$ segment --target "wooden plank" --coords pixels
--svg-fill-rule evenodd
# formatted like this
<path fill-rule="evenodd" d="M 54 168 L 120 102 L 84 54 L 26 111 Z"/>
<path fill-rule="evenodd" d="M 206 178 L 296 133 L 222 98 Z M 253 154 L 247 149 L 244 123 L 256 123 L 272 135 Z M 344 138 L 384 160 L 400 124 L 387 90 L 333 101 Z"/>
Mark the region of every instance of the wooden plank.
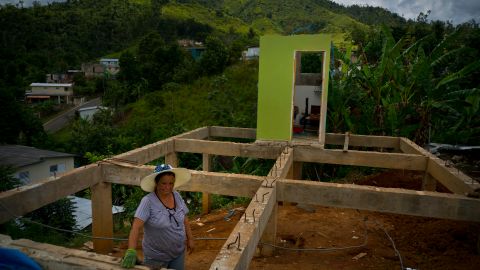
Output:
<path fill-rule="evenodd" d="M 274 184 L 272 188 L 260 187 L 257 192 L 258 201 L 253 198 L 245 211 L 246 215 L 240 219 L 224 244 L 210 268 L 212 270 L 229 270 L 234 269 L 241 270 L 248 269 L 251 260 L 255 252 L 261 236 L 265 229 L 276 204 L 276 187 Z M 237 238 L 239 242 L 232 244 Z"/>
<path fill-rule="evenodd" d="M 418 170 L 422 171 L 425 169 L 427 158 L 421 155 L 397 153 L 371 152 L 367 151 L 357 151 L 351 150 L 347 152 L 343 152 L 342 150 L 328 149 L 323 149 L 305 146 L 295 146 L 294 161 L 311 162 L 333 164 L 359 166 L 363 166 L 385 168 L 395 169 Z"/>
<path fill-rule="evenodd" d="M 111 183 L 107 183 L 101 182 L 91 187 L 92 211 L 92 235 L 95 237 L 113 238 L 113 225 L 112 202 L 112 190 Z M 92 239 L 95 252 L 102 254 L 109 254 L 113 249 L 113 240 L 99 239 Z M 100 179 L 100 173 L 96 176 Z"/>
<path fill-rule="evenodd" d="M 214 194 L 233 196 L 252 197 L 266 177 L 246 175 L 211 172 L 207 172 L 190 170 L 192 174 L 192 180 L 188 183 L 178 188 L 178 190 L 200 192 L 208 192 Z M 153 171 L 154 166 L 148 166 L 142 165 L 138 166 L 125 164 L 124 166 L 120 166 L 114 164 L 102 163 L 103 174 L 106 182 L 109 182 L 119 184 L 139 186 L 140 184 L 140 179 L 149 174 Z"/>
<path fill-rule="evenodd" d="M 468 176 L 463 173 L 459 170 L 452 167 L 446 167 L 446 162 L 437 157 L 426 150 L 417 145 L 409 139 L 405 138 L 400 138 L 400 150 L 404 152 L 411 153 L 415 153 L 424 155 L 429 158 L 426 167 L 426 172 L 432 177 L 438 181 L 448 189 L 452 192 L 458 194 L 464 194 L 469 193 L 476 189 L 480 187 L 478 183 Z"/>
<path fill-rule="evenodd" d="M 309 181 L 281 180 L 277 184 L 277 199 L 280 201 L 288 201 L 300 203 L 304 203 L 343 208 L 348 208 L 417 216 L 469 221 L 480 222 L 480 200 L 466 197 L 461 195 L 422 191 L 417 191 L 388 188 L 383 188 L 345 184 L 339 184 Z"/>
<path fill-rule="evenodd" d="M 93 269 L 104 270 L 109 270 L 122 269 L 120 262 L 121 258 L 98 254 L 81 250 L 71 249 L 64 247 L 48 244 L 36 242 L 26 239 L 11 240 L 10 236 L 0 235 L 0 246 L 9 248 L 18 249 L 37 262 L 44 269 L 68 270 L 72 269 L 79 270 L 89 270 Z M 144 266 L 136 265 L 133 269 L 140 269 L 147 270 L 151 268 Z"/>
<path fill-rule="evenodd" d="M 210 129 L 210 136 L 213 137 L 219 137 L 234 138 L 255 139 L 256 137 L 256 129 L 252 128 L 239 128 L 229 127 L 211 126 Z"/>
<path fill-rule="evenodd" d="M 203 192 L 202 195 L 202 214 L 208 214 L 210 211 L 212 200 L 211 202 L 211 197 L 209 192 Z M 211 171 L 212 161 L 212 156 L 208 154 L 203 154 L 202 157 L 202 167 L 203 171 Z"/>
<path fill-rule="evenodd" d="M 77 168 L 68 172 L 56 179 L 52 180 L 47 179 L 43 180 L 38 183 L 22 186 L 15 189 L 0 193 L 0 224 L 14 217 L 11 215 L 20 216 L 53 202 L 98 183 L 101 179 L 96 177 L 100 169 L 97 163 L 82 167 Z"/>
<path fill-rule="evenodd" d="M 231 156 L 250 157 L 268 159 L 276 159 L 281 150 L 280 146 L 268 145 L 259 145 L 244 143 L 239 143 L 215 141 L 209 141 L 189 139 L 175 139 L 175 151 L 179 152 L 202 153 L 216 155 Z"/>
<path fill-rule="evenodd" d="M 399 137 L 383 136 L 363 135 L 349 134 L 349 145 L 354 146 L 373 147 L 386 148 L 399 149 Z M 337 145 L 344 145 L 345 136 L 342 134 L 330 133 L 326 133 L 326 144 Z"/>

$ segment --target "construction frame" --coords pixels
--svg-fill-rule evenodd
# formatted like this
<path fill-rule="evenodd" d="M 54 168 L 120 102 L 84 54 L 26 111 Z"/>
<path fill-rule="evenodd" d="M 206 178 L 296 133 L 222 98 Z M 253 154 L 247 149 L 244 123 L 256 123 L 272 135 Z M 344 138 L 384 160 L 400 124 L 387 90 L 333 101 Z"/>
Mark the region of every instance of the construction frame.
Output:
<path fill-rule="evenodd" d="M 179 152 L 199 153 L 203 155 L 203 171 L 191 170 L 192 180 L 178 189 L 185 191 L 203 192 L 203 212 L 209 212 L 210 194 L 248 197 L 252 198 L 251 202 L 218 253 L 210 268 L 214 270 L 231 269 L 247 269 L 260 241 L 275 244 L 277 203 L 281 201 L 418 216 L 467 221 L 480 222 L 480 200 L 465 195 L 480 187 L 479 183 L 417 145 L 408 139 L 399 137 L 325 133 L 325 146 L 333 145 L 336 149 L 327 149 L 317 141 L 255 141 L 256 129 L 209 126 L 200 128 L 85 166 L 77 168 L 53 180 L 44 180 L 39 183 L 19 187 L 0 194 L 0 223 L 25 214 L 83 189 L 90 188 L 92 196 L 92 236 L 106 239 L 93 239 L 94 251 L 105 255 L 113 249 L 113 237 L 112 196 L 112 184 L 139 186 L 141 178 L 153 172 L 154 166 L 142 165 L 165 156 L 165 162 L 177 166 Z M 301 167 L 303 162 L 359 166 L 420 171 L 424 173 L 422 191 L 308 181 L 301 180 Z M 94 266 L 98 269 L 120 269 L 119 259 L 89 252 L 63 248 L 22 239 L 13 241 L 7 236 L 1 236 L 0 245 L 20 249 L 43 265 L 47 265 L 53 269 L 62 269 L 67 264 L 81 269 Z M 267 176 L 258 176 L 211 172 L 211 159 L 214 155 L 248 157 L 276 160 Z M 253 143 L 242 143 L 214 140 L 218 138 L 252 139 Z M 452 194 L 435 192 L 437 182 L 446 187 Z M 273 253 L 273 247 L 263 246 L 261 252 L 265 254 Z M 142 265 L 135 269 L 146 269 Z"/>

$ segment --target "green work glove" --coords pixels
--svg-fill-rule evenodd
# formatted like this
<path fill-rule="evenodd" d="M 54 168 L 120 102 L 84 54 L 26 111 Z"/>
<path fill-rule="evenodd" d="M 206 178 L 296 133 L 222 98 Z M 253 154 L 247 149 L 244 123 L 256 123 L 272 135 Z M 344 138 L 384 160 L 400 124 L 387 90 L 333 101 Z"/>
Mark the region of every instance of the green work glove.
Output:
<path fill-rule="evenodd" d="M 132 268 L 135 266 L 136 262 L 136 250 L 134 249 L 129 248 L 126 252 L 124 257 L 122 261 L 122 267 L 127 268 Z"/>

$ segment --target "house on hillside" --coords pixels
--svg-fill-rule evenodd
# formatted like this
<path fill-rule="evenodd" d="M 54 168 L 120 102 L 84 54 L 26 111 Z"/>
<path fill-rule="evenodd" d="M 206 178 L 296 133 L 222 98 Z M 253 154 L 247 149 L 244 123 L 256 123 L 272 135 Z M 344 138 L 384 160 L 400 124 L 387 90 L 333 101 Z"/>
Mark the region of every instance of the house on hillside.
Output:
<path fill-rule="evenodd" d="M 66 153 L 51 151 L 20 145 L 0 145 L 0 165 L 10 166 L 14 168 L 15 172 L 14 176 L 24 184 L 34 183 L 52 177 L 56 177 L 64 173 L 74 169 L 74 155 Z"/>
<path fill-rule="evenodd" d="M 28 103 L 33 103 L 38 101 L 47 100 L 53 100 L 59 104 L 73 104 L 73 83 L 30 83 L 30 89 L 25 91 L 25 98 Z"/>
<path fill-rule="evenodd" d="M 67 70 L 67 72 L 63 73 L 58 73 L 46 74 L 46 83 L 73 83 L 74 81 L 74 76 L 77 74 L 82 74 L 84 73 L 80 70 Z"/>
<path fill-rule="evenodd" d="M 99 63 L 83 63 L 81 66 L 81 70 L 84 74 L 87 79 L 100 78 L 104 76 L 105 74 L 106 69 L 105 66 Z"/>
<path fill-rule="evenodd" d="M 183 48 L 184 48 L 184 50 L 188 51 L 194 60 L 199 60 L 202 54 L 204 53 L 205 49 L 202 42 L 186 39 L 182 39 L 177 41 L 178 45 Z"/>
<path fill-rule="evenodd" d="M 103 58 L 101 59 L 100 59 L 99 63 L 104 66 L 106 72 L 110 75 L 115 76 L 120 70 L 120 66 L 119 59 L 113 58 Z"/>
<path fill-rule="evenodd" d="M 251 46 L 253 47 L 248 47 L 247 50 L 242 52 L 242 56 L 243 60 L 251 60 L 258 59 L 260 54 L 260 48 L 257 46 Z"/>

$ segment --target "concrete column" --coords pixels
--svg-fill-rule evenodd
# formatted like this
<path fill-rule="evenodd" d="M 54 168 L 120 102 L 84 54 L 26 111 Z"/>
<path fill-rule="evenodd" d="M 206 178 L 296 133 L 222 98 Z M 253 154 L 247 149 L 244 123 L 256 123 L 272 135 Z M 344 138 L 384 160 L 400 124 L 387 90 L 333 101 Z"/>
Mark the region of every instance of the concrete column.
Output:
<path fill-rule="evenodd" d="M 112 203 L 112 194 L 111 183 L 101 182 L 91 187 L 92 211 L 92 233 L 94 237 L 102 237 L 113 238 L 113 226 Z M 111 252 L 113 248 L 113 240 L 93 239 L 93 244 L 95 252 L 102 254 L 106 254 Z"/>

